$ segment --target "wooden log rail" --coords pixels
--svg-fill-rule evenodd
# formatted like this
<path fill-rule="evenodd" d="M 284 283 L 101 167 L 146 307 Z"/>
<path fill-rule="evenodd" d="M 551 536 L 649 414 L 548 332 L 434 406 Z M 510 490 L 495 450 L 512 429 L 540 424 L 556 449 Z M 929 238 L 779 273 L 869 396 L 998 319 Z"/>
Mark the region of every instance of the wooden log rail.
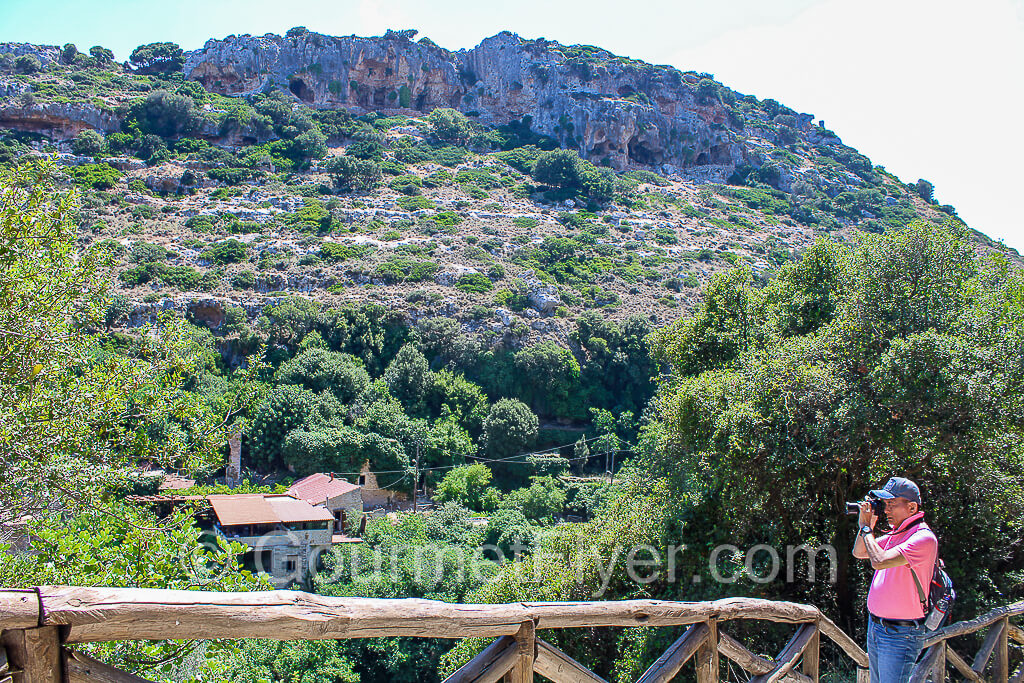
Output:
<path fill-rule="evenodd" d="M 0 683 L 45 683 L 147 682 L 67 648 L 80 643 L 134 640 L 254 638 L 281 640 L 341 639 L 404 636 L 440 638 L 493 637 L 494 641 L 471 661 L 447 678 L 445 683 L 526 683 L 539 674 L 556 683 L 596 683 L 604 679 L 537 635 L 540 630 L 593 627 L 687 627 L 683 634 L 641 677 L 637 683 L 668 683 L 692 660 L 698 683 L 718 682 L 720 656 L 725 656 L 759 683 L 809 683 L 819 681 L 819 646 L 824 635 L 858 667 L 858 681 L 866 680 L 868 658 L 864 650 L 815 607 L 788 602 L 735 598 L 704 602 L 678 602 L 643 600 L 603 602 L 527 602 L 504 604 L 454 604 L 416 599 L 335 598 L 293 591 L 237 593 L 114 588 L 45 586 L 27 590 L 0 590 Z M 1008 620 L 1024 612 L 1024 603 L 1017 603 L 969 622 L 961 622 L 930 635 L 914 681 L 944 681 L 947 663 L 969 680 L 983 680 L 990 660 L 993 681 L 1022 683 L 1020 666 L 1010 677 L 1009 641 L 1024 644 L 1024 632 Z M 791 639 L 774 660 L 754 653 L 724 632 L 730 621 L 761 620 L 796 626 Z M 948 646 L 948 639 L 990 628 L 981 651 L 970 665 Z"/>

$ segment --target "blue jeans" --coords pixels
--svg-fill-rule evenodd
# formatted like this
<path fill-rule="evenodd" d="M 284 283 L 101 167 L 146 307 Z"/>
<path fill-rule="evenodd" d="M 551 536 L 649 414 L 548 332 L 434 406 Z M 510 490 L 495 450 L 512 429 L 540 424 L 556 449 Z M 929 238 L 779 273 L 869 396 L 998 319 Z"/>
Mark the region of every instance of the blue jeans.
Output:
<path fill-rule="evenodd" d="M 921 626 L 899 625 L 882 625 L 868 617 L 867 649 L 869 657 L 870 679 L 871 683 L 906 683 L 909 679 L 916 661 L 921 651 L 926 630 L 922 622 Z"/>

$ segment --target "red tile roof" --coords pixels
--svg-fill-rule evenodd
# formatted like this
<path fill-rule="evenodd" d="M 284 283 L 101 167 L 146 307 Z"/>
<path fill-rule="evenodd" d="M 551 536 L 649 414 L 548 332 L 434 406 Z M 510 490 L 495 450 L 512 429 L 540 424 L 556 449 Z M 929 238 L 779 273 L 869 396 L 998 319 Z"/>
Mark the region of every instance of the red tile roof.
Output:
<path fill-rule="evenodd" d="M 325 508 L 312 506 L 308 502 L 287 496 L 268 496 L 267 500 L 274 511 L 279 517 L 280 521 L 285 524 L 292 523 L 318 521 L 333 521 L 333 515 Z"/>
<path fill-rule="evenodd" d="M 250 524 L 266 524 L 329 521 L 333 520 L 332 514 L 325 508 L 312 506 L 307 502 L 288 495 L 245 494 L 233 495 L 228 494 L 207 496 L 219 521 L 222 526 Z"/>
<path fill-rule="evenodd" d="M 315 473 L 297 481 L 288 489 L 289 493 L 312 504 L 321 504 L 330 499 L 357 489 L 361 488 L 341 478 L 334 477 L 324 473 Z"/>
<path fill-rule="evenodd" d="M 221 525 L 228 526 L 246 524 L 273 524 L 281 520 L 262 494 L 247 494 L 233 495 L 225 494 L 207 496 Z"/>

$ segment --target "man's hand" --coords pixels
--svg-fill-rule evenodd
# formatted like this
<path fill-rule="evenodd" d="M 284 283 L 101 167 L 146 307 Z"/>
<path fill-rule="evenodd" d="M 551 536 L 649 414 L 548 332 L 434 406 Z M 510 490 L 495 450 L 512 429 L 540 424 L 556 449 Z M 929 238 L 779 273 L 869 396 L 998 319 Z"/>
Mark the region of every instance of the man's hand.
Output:
<path fill-rule="evenodd" d="M 864 500 L 859 504 L 860 512 L 859 511 L 858 528 L 867 525 L 873 529 L 878 520 L 878 516 L 873 512 L 871 501 Z"/>

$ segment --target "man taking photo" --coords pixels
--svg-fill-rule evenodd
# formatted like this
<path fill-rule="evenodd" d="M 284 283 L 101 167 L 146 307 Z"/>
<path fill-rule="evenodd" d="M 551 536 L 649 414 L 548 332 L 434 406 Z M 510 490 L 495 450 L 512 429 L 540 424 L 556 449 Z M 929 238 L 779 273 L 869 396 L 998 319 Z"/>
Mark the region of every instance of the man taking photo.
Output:
<path fill-rule="evenodd" d="M 901 477 L 892 477 L 881 490 L 872 490 L 868 496 L 885 500 L 885 514 L 892 528 L 891 532 L 876 539 L 873 534 L 878 517 L 873 511 L 871 500 L 860 503 L 858 535 L 852 552 L 855 558 L 869 560 L 875 571 L 867 598 L 868 618 L 867 645 L 871 683 L 903 683 L 909 680 L 914 665 L 921 651 L 925 632 L 925 611 L 914 575 L 921 586 L 930 586 L 938 549 L 937 538 L 924 521 L 919 487 L 913 482 Z"/>

